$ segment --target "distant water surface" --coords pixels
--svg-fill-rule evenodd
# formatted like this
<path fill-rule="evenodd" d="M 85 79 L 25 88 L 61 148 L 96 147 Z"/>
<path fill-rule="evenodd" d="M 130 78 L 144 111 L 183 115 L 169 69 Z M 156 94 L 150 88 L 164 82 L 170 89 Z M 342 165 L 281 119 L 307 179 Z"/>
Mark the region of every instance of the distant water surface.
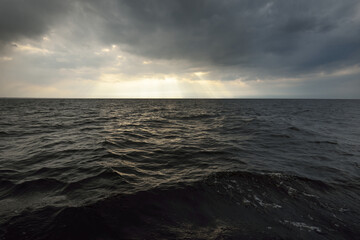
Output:
<path fill-rule="evenodd" d="M 290 239 L 360 239 L 360 100 L 110 100 L 32 99 L 0 99 L 0 239 Z"/>

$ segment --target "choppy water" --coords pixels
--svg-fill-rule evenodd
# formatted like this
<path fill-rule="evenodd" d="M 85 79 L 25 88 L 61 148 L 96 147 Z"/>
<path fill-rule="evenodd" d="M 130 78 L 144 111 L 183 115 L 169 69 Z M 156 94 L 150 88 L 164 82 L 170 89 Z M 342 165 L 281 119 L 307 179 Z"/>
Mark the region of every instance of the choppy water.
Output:
<path fill-rule="evenodd" d="M 360 239 L 360 100 L 71 100 L 1 99 L 0 107 L 0 239 L 265 239 Z"/>

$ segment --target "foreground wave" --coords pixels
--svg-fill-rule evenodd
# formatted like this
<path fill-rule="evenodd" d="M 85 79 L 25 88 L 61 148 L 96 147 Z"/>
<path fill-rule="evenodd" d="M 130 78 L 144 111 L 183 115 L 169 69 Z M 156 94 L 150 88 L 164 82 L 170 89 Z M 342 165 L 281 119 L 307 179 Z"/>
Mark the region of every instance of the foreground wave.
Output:
<path fill-rule="evenodd" d="M 133 194 L 124 194 L 110 197 L 89 205 L 78 207 L 50 207 L 46 206 L 35 211 L 23 212 L 20 217 L 14 217 L 4 224 L 4 239 L 11 239 L 145 239 L 173 238 L 182 239 L 260 239 L 264 238 L 323 239 L 337 239 L 341 238 L 354 239 L 358 238 L 360 231 L 360 219 L 357 213 L 359 195 L 353 193 L 354 189 L 349 188 L 343 195 L 336 190 L 344 186 L 330 185 L 320 181 L 277 173 L 262 173 L 238 172 L 220 172 L 212 174 L 200 181 L 169 187 L 160 187 L 145 191 L 140 191 Z"/>

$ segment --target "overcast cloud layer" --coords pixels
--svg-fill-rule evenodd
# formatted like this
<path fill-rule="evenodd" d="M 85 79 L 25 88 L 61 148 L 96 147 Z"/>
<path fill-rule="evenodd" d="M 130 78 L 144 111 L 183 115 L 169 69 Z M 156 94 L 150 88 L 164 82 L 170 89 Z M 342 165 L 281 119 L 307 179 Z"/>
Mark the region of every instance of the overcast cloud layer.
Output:
<path fill-rule="evenodd" d="M 356 0 L 337 1 L 333 0 L 274 1 L 162 0 L 106 0 L 102 1 L 30 0 L 0 0 L 0 82 L 1 86 L 0 96 L 93 97 L 141 97 L 145 96 L 166 97 L 289 97 L 360 98 L 360 3 Z M 136 85 L 152 82 L 148 88 L 150 94 L 138 94 Z"/>

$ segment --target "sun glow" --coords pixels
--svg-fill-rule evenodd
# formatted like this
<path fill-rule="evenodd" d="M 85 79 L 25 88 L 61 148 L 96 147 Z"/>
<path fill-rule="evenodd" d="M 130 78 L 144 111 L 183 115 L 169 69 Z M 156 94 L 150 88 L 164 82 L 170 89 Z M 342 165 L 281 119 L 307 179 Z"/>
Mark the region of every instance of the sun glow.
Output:
<path fill-rule="evenodd" d="M 100 95 L 108 97 L 135 98 L 179 98 L 183 97 L 183 92 L 179 86 L 178 79 L 174 77 L 158 78 L 146 78 L 126 80 L 121 80 L 121 76 L 107 74 L 101 77 L 103 81 L 98 82 L 94 90 L 94 95 Z"/>
<path fill-rule="evenodd" d="M 230 98 L 239 96 L 239 94 L 244 95 L 254 94 L 253 90 L 246 84 L 240 81 L 226 82 L 211 80 L 190 80 L 186 78 L 182 78 L 177 76 L 159 76 L 127 79 L 126 76 L 115 74 L 104 74 L 100 77 L 100 81 L 96 82 L 93 90 L 92 97 L 132 98 L 213 98 Z"/>

